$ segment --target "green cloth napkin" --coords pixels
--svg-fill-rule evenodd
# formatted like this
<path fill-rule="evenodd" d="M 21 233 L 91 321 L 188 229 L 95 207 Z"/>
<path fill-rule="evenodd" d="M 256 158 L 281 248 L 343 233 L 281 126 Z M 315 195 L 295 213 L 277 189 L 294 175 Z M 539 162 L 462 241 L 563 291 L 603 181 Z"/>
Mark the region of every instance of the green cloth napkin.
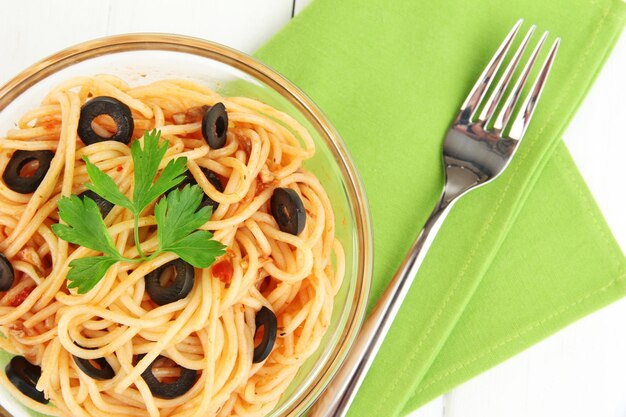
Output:
<path fill-rule="evenodd" d="M 560 138 L 619 35 L 626 21 L 626 5 L 620 0 L 525 0 L 516 2 L 451 0 L 432 2 L 413 0 L 317 0 L 258 52 L 257 56 L 296 83 L 320 106 L 343 136 L 360 170 L 370 201 L 374 226 L 375 263 L 371 307 L 402 260 L 436 202 L 442 186 L 441 145 L 446 130 L 474 82 L 502 40 L 518 18 L 525 18 L 524 31 L 534 22 L 540 28 L 534 39 L 546 28 L 563 40 L 545 92 L 517 156 L 499 180 L 463 198 L 449 215 L 351 409 L 350 416 L 401 416 L 453 387 L 517 353 L 577 319 L 625 295 L 626 291 L 626 262 Z"/>

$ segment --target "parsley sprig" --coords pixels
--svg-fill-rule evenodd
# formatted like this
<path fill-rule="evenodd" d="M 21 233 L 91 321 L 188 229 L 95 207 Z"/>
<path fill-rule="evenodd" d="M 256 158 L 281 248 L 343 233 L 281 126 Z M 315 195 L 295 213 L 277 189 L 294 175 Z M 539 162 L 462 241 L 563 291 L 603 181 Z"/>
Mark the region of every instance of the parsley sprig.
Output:
<path fill-rule="evenodd" d="M 175 189 L 155 205 L 154 211 L 157 227 L 158 248 L 148 256 L 143 252 L 139 239 L 139 219 L 143 211 L 161 195 L 180 184 L 185 177 L 187 158 L 183 157 L 170 160 L 157 178 L 158 170 L 167 150 L 168 142 L 164 141 L 159 147 L 160 131 L 154 130 L 144 134 L 142 149 L 140 141 L 135 141 L 130 148 L 134 166 L 134 188 L 132 201 L 122 193 L 113 179 L 84 157 L 91 183 L 85 186 L 112 203 L 128 209 L 134 215 L 134 238 L 139 257 L 135 258 L 123 257 L 116 248 L 95 202 L 86 195 L 82 200 L 76 195 L 61 198 L 58 203 L 60 219 L 67 224 L 54 224 L 51 229 L 61 239 L 102 253 L 103 255 L 76 259 L 71 261 L 68 276 L 69 288 L 77 288 L 79 295 L 88 292 L 100 281 L 110 267 L 119 261 L 140 262 L 152 259 L 165 252 L 172 252 L 195 267 L 207 268 L 220 256 L 225 253 L 225 246 L 212 239 L 212 233 L 198 229 L 210 219 L 212 206 L 200 207 L 204 191 L 198 186 L 186 186 L 181 190 Z"/>

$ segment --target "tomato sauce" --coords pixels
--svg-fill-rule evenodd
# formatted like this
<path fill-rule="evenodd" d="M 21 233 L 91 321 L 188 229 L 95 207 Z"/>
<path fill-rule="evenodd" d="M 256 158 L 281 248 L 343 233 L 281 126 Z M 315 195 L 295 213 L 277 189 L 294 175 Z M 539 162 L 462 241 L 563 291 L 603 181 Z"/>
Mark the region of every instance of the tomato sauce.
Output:
<path fill-rule="evenodd" d="M 213 276 L 226 284 L 230 284 L 233 274 L 233 267 L 230 260 L 222 260 L 212 266 L 212 274 Z"/>
<path fill-rule="evenodd" d="M 9 301 L 10 306 L 15 307 L 16 307 L 22 304 L 23 302 L 30 294 L 33 291 L 34 287 L 29 287 L 25 288 Z"/>

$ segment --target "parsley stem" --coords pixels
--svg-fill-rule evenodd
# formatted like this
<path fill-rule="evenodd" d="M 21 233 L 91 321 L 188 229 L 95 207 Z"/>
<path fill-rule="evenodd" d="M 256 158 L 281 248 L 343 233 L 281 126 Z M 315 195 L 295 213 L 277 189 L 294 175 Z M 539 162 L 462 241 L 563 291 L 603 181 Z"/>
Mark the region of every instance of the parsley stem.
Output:
<path fill-rule="evenodd" d="M 160 249 L 158 249 L 158 250 L 147 257 L 144 259 L 147 261 L 149 261 L 155 258 L 163 253 L 164 252 Z"/>
<path fill-rule="evenodd" d="M 122 261 L 126 262 L 135 263 L 143 262 L 146 259 L 142 258 L 134 258 L 120 257 L 119 260 Z"/>
<path fill-rule="evenodd" d="M 145 258 L 145 256 L 139 242 L 139 214 L 135 214 L 134 217 L 134 236 L 135 244 L 137 248 L 140 258 Z"/>
<path fill-rule="evenodd" d="M 135 263 L 149 261 L 155 258 L 163 253 L 163 251 L 159 249 L 148 256 L 143 256 L 136 258 L 129 258 L 122 256 L 119 257 L 119 260 L 124 262 Z"/>

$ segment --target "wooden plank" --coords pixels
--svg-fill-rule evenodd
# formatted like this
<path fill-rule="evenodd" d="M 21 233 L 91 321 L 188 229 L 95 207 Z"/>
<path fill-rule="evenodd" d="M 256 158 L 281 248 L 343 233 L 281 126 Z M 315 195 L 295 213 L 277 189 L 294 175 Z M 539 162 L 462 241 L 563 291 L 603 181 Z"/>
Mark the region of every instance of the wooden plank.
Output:
<path fill-rule="evenodd" d="M 617 185 L 626 178 L 624 171 L 624 155 L 626 155 L 626 132 L 623 127 L 626 114 L 626 33 L 622 33 L 621 37 L 585 100 L 564 135 L 564 139 L 586 182 L 593 194 L 615 236 L 624 251 L 626 247 L 626 187 L 622 184 L 621 188 Z"/>
<path fill-rule="evenodd" d="M 218 0 L 188 0 L 184 1 L 170 0 L 134 0 L 130 2 L 117 0 L 112 0 L 115 7 L 111 8 L 110 20 L 108 29 L 110 33 L 131 32 L 169 32 L 194 36 L 225 44 L 245 52 L 252 53 L 290 20 L 293 4 L 292 0 L 263 0 L 259 1 L 239 0 L 222 1 Z M 132 7 L 133 13 L 128 12 L 127 5 Z"/>
<path fill-rule="evenodd" d="M 0 35 L 3 41 L 0 45 L 0 54 L 3 58 L 0 68 L 0 84 L 4 82 L 30 64 L 59 50 L 87 40 L 113 34 L 136 32 L 169 32 L 199 37 L 222 43 L 249 53 L 254 51 L 290 20 L 293 6 L 293 0 L 230 0 L 226 2 L 218 0 L 188 0 L 181 2 L 174 0 L 102 0 L 95 2 L 79 0 L 67 0 L 55 2 L 43 0 L 27 0 L 16 2 L 6 2 L 0 15 Z"/>
<path fill-rule="evenodd" d="M 578 322 L 525 352 L 454 390 L 445 399 L 445 417 L 489 417 L 493 416 L 522 417 L 528 416 L 539 417 L 567 416 L 572 417 L 623 417 L 626 413 L 626 396 L 623 391 L 626 386 L 626 361 L 624 353 L 626 349 L 626 339 L 622 330 L 626 313 L 626 300 L 622 300 Z"/>
<path fill-rule="evenodd" d="M 419 409 L 409 415 L 408 417 L 444 417 L 445 410 L 444 409 L 445 400 L 445 396 L 440 396 L 442 397 L 437 398 L 423 406 Z"/>
<path fill-rule="evenodd" d="M 59 50 L 85 40 L 106 35 L 109 6 L 109 0 L 90 2 L 79 0 L 50 1 L 40 0 L 17 1 L 3 2 L 3 9 L 0 15 L 0 56 L 2 60 L 0 66 L 0 83 L 4 83 L 11 77 L 29 65 Z"/>

